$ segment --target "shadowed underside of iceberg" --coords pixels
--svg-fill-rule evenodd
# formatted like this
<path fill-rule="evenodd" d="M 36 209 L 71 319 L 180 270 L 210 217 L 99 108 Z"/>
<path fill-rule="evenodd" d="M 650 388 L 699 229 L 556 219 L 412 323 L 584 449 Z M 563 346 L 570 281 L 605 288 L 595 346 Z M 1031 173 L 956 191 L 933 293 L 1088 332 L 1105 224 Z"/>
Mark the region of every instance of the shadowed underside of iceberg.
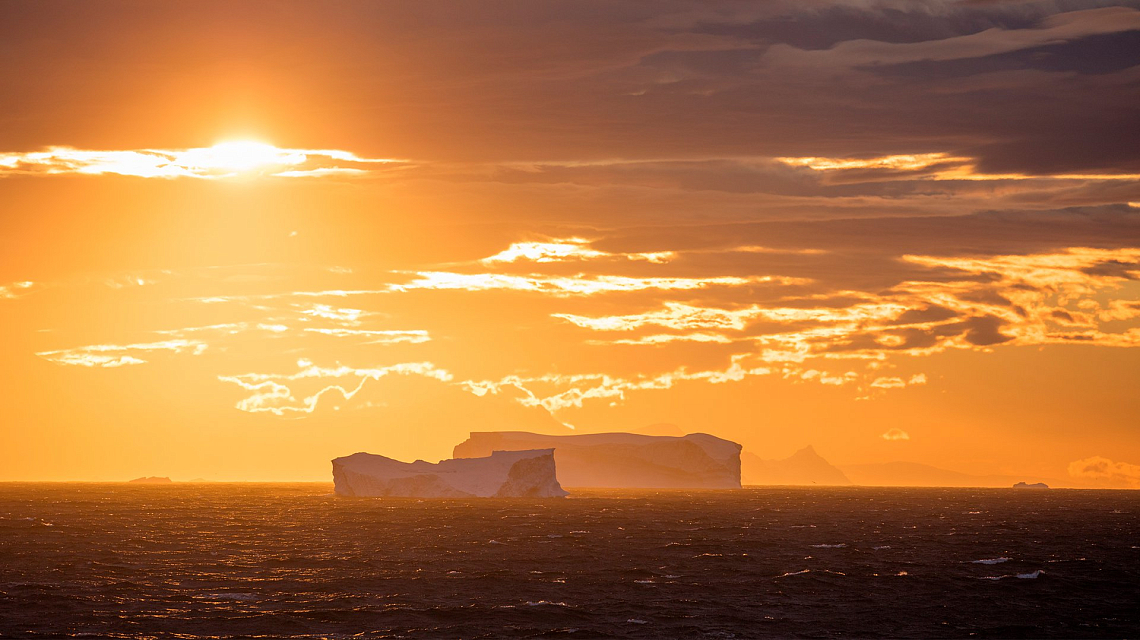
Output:
<path fill-rule="evenodd" d="M 436 497 L 451 498 L 480 497 L 559 497 L 567 494 L 558 482 L 552 448 L 521 451 L 495 451 L 484 457 L 446 460 L 434 464 L 423 461 L 407 463 L 378 455 L 359 453 L 332 460 L 335 493 L 344 496 Z"/>
<path fill-rule="evenodd" d="M 740 489 L 740 445 L 708 434 L 691 434 L 679 437 L 616 433 L 569 435 L 545 435 L 526 432 L 500 432 L 472 432 L 469 439 L 455 447 L 453 455 L 455 459 L 484 456 L 493 451 L 554 448 L 559 478 L 565 486 L 585 488 L 669 488 Z"/>

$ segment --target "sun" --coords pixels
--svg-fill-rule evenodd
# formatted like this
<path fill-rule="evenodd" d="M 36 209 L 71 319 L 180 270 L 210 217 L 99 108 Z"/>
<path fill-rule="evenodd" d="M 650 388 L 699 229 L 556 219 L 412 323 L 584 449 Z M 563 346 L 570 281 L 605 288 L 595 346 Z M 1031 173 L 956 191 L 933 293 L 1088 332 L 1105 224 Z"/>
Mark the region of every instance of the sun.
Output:
<path fill-rule="evenodd" d="M 247 140 L 232 140 L 220 142 L 210 147 L 191 149 L 184 152 L 180 160 L 185 166 L 207 172 L 242 173 L 269 167 L 298 165 L 304 163 L 308 157 L 303 152 L 293 149 L 282 149 L 261 141 Z"/>

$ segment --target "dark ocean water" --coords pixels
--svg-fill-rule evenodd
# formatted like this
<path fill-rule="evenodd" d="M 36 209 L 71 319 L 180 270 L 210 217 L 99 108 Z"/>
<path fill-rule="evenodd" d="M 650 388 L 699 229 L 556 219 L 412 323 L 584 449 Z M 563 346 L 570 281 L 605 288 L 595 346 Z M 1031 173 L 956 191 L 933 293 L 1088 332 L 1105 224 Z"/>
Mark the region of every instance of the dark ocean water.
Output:
<path fill-rule="evenodd" d="M 119 484 L 0 484 L 0 636 L 242 637 L 737 637 L 789 636 L 1022 637 L 1140 637 L 1140 492 L 842 488 L 759 488 L 733 492 L 581 492 L 567 499 L 438 501 L 335 498 L 325 484 L 265 484 L 142 486 Z"/>

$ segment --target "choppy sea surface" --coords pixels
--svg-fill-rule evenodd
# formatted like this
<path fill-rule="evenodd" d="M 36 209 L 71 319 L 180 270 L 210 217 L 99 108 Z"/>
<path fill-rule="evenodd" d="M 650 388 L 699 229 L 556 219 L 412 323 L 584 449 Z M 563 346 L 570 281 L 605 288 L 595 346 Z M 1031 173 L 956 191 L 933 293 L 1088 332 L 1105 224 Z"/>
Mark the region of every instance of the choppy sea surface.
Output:
<path fill-rule="evenodd" d="M 342 638 L 635 637 L 1123 637 L 1140 637 L 1140 492 L 994 489 L 752 488 L 734 492 L 585 491 L 564 499 L 425 500 L 337 498 L 322 484 L 179 484 L 171 485 L 1 483 L 0 488 L 0 636 L 51 636 L 220 638 L 257 636 Z"/>

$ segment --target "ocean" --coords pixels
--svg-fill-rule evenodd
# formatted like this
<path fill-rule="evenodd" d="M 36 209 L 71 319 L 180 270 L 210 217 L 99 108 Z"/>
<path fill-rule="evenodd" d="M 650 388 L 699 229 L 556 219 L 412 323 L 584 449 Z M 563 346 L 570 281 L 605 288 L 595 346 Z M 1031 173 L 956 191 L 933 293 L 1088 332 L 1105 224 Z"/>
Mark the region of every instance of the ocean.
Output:
<path fill-rule="evenodd" d="M 440 500 L 337 498 L 325 484 L 173 484 L 4 483 L 0 485 L 0 637 L 222 638 L 259 636 L 307 638 L 533 638 L 974 637 L 1140 637 L 1140 492 L 1115 491 L 873 488 L 749 488 L 739 491 L 580 491 L 565 499 Z"/>

